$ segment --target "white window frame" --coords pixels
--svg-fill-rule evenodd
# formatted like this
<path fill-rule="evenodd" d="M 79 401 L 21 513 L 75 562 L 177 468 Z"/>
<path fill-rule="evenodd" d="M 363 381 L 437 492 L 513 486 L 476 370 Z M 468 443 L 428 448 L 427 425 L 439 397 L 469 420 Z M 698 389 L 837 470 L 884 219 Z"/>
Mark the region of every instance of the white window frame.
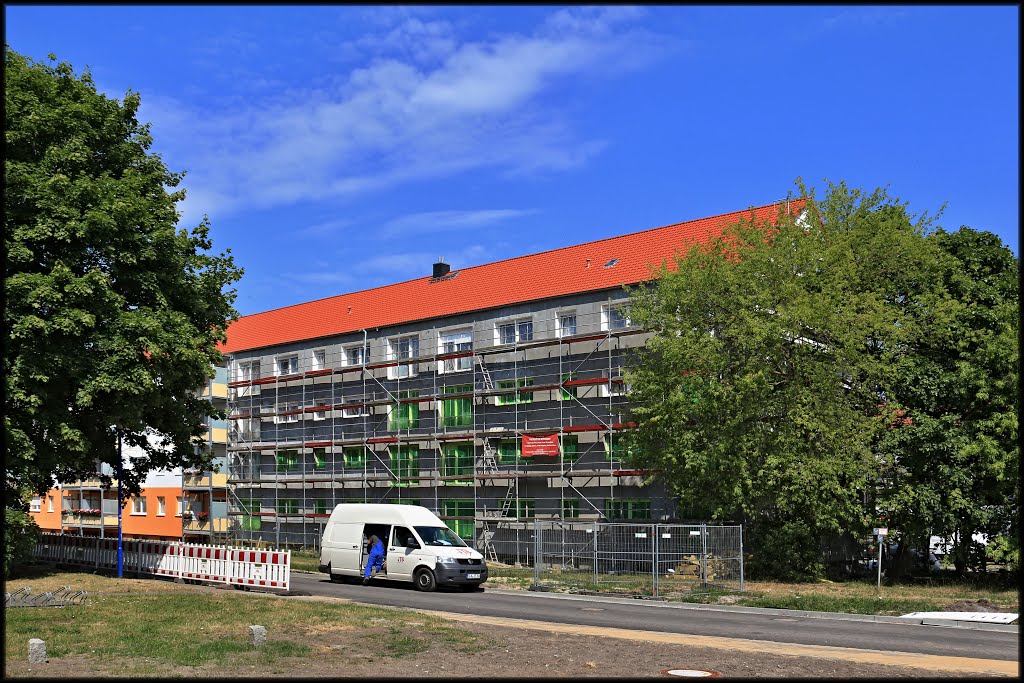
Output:
<path fill-rule="evenodd" d="M 525 317 L 495 322 L 495 335 L 496 345 L 505 345 L 514 344 L 526 341 L 532 341 L 534 337 L 533 321 L 532 317 Z M 511 328 L 511 340 L 507 340 L 505 332 L 509 328 Z M 528 326 L 528 336 L 524 334 L 524 326 Z"/>
<path fill-rule="evenodd" d="M 164 496 L 158 496 L 157 499 L 158 508 L 157 511 L 157 516 L 166 516 L 166 500 Z"/>
<path fill-rule="evenodd" d="M 629 299 L 602 305 L 602 330 L 607 331 L 627 328 L 631 326 L 631 321 L 629 317 Z M 613 316 L 622 320 L 623 324 L 613 326 Z M 622 315 L 621 309 L 625 308 L 625 315 Z"/>
<path fill-rule="evenodd" d="M 326 420 L 327 416 L 327 409 L 323 410 L 315 411 L 312 414 L 312 419 L 315 421 L 319 421 Z"/>
<path fill-rule="evenodd" d="M 604 398 L 625 396 L 629 393 L 631 386 L 623 382 L 610 381 L 607 383 L 599 385 L 600 389 L 600 396 Z"/>
<path fill-rule="evenodd" d="M 326 363 L 327 351 L 326 347 L 319 349 L 314 349 L 312 352 L 312 370 L 321 370 L 326 369 L 327 365 Z"/>
<path fill-rule="evenodd" d="M 398 361 L 419 357 L 419 334 L 411 334 L 388 338 L 389 360 Z M 417 376 L 419 367 L 417 363 L 403 363 L 388 368 L 388 379 L 402 379 Z M 403 344 L 407 345 L 406 351 L 402 351 Z"/>
<path fill-rule="evenodd" d="M 299 422 L 301 415 L 300 413 L 295 413 L 288 415 L 275 415 L 275 423 L 279 424 L 294 423 Z M 278 413 L 295 411 L 300 409 L 301 407 L 300 403 L 295 402 L 278 403 L 276 411 Z"/>
<path fill-rule="evenodd" d="M 48 502 L 48 512 L 52 513 L 53 511 L 54 513 L 54 496 L 50 495 L 47 496 Z"/>
<path fill-rule="evenodd" d="M 343 347 L 343 365 L 351 367 L 356 367 L 365 365 L 369 356 L 368 351 L 368 345 L 366 346 L 361 344 L 352 346 Z M 353 362 L 352 356 L 354 353 L 361 356 L 360 362 Z"/>
<path fill-rule="evenodd" d="M 180 496 L 176 496 L 176 511 L 177 509 L 176 516 L 180 518 L 183 514 L 183 498 Z"/>
<path fill-rule="evenodd" d="M 131 515 L 140 516 L 145 516 L 148 512 L 146 510 L 147 506 L 145 497 L 140 495 L 132 498 L 132 510 Z"/>
<path fill-rule="evenodd" d="M 275 376 L 281 376 L 297 374 L 299 371 L 298 353 L 283 355 L 275 358 Z M 288 371 L 284 371 L 287 366 Z"/>
<path fill-rule="evenodd" d="M 239 381 L 249 381 L 261 378 L 260 377 L 260 360 L 253 360 L 251 361 L 242 361 L 238 362 L 238 377 Z"/>
<path fill-rule="evenodd" d="M 438 336 L 438 355 L 468 351 L 473 352 L 473 332 L 471 327 L 467 327 L 440 332 Z M 440 374 L 473 370 L 473 355 L 463 357 L 443 360 L 438 362 L 437 373 Z M 459 348 L 467 345 L 469 348 Z"/>
<path fill-rule="evenodd" d="M 32 498 L 30 505 L 30 512 L 34 512 L 38 513 L 41 512 L 41 498 L 37 495 Z"/>
<path fill-rule="evenodd" d="M 243 418 L 235 421 L 237 437 L 243 438 L 258 438 L 260 433 L 260 420 L 257 418 Z"/>
<path fill-rule="evenodd" d="M 557 323 L 556 321 L 557 335 L 559 338 L 577 335 L 578 328 L 578 320 L 576 311 L 560 311 L 557 315 Z M 572 332 L 566 332 L 563 321 L 571 317 L 572 319 Z"/>

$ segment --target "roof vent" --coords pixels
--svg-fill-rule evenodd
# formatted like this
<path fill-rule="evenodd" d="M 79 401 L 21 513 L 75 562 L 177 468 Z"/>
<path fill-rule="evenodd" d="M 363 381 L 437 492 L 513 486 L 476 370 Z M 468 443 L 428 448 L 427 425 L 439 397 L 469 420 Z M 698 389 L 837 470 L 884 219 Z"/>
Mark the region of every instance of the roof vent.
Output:
<path fill-rule="evenodd" d="M 439 278 L 443 277 L 449 273 L 451 269 L 449 264 L 444 263 L 443 257 L 439 257 L 438 262 L 433 265 L 432 278 Z"/>
<path fill-rule="evenodd" d="M 603 267 L 605 268 L 609 268 L 614 266 L 619 262 L 619 258 L 614 258 L 605 263 Z"/>

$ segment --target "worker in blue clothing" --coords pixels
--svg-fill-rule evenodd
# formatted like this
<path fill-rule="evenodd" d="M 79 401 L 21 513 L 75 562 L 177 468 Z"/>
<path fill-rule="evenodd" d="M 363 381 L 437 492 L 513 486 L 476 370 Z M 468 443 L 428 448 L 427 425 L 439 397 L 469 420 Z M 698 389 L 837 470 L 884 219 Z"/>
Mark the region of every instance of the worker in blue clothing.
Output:
<path fill-rule="evenodd" d="M 385 555 L 383 543 L 376 535 L 371 535 L 368 542 L 368 557 L 365 567 L 363 583 L 365 586 L 369 582 L 371 567 L 376 567 L 377 572 L 382 569 Z"/>

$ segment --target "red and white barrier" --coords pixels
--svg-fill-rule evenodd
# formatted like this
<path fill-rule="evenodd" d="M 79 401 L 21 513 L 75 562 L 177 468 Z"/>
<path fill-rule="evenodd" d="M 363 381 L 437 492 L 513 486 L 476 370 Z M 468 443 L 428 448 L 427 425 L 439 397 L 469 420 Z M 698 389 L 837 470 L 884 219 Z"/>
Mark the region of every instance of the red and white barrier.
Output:
<path fill-rule="evenodd" d="M 234 585 L 288 590 L 290 585 L 290 550 L 255 550 L 166 541 L 151 541 L 127 539 L 122 541 L 123 571 L 193 580 L 224 583 Z M 64 564 L 111 569 L 117 569 L 117 540 L 108 538 L 95 538 L 54 534 L 42 534 L 32 554 L 38 559 Z"/>

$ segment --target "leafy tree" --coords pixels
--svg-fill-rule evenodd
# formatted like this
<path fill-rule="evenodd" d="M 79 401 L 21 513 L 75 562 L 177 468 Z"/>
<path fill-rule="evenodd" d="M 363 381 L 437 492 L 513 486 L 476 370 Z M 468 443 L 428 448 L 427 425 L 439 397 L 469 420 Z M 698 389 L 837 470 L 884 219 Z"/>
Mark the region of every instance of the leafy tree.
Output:
<path fill-rule="evenodd" d="M 926 319 L 938 326 L 948 317 L 938 248 L 924 237 L 933 218 L 908 214 L 907 207 L 881 189 L 868 193 L 833 184 L 820 202 L 801 184 L 797 184 L 806 209 L 799 218 L 783 215 L 773 222 L 745 219 L 705 243 L 684 245 L 673 263 L 661 266 L 652 285 L 634 291 L 631 318 L 655 333 L 630 367 L 632 419 L 639 425 L 629 436 L 635 465 L 657 468 L 684 508 L 716 520 L 741 518 L 752 542 L 752 569 L 795 578 L 818 575 L 823 567 L 809 560 L 826 534 L 864 534 L 880 467 L 876 446 L 898 415 L 890 381 L 891 368 L 914 346 Z"/>
<path fill-rule="evenodd" d="M 42 493 L 57 480 L 74 480 L 96 472 L 98 463 L 118 464 L 117 438 L 144 451 L 123 474 L 127 490 L 134 493 L 150 468 L 208 465 L 209 453 L 196 450 L 193 439 L 201 434 L 203 417 L 217 415 L 211 404 L 192 394 L 212 373 L 211 364 L 222 359 L 215 345 L 225 339 L 226 324 L 238 316 L 232 306 L 235 291 L 225 289 L 242 275 L 229 254 L 212 255 L 207 219 L 191 230 L 177 229 L 176 203 L 185 197 L 177 187 L 184 174 L 169 172 L 159 156 L 148 152 L 152 142 L 148 127 L 135 119 L 141 98 L 130 90 L 120 102 L 98 93 L 88 70 L 76 77 L 70 64 L 37 63 L 7 48 L 5 62 L 5 377 L 6 489 L 9 499 L 23 484 Z M 152 446 L 144 436 L 150 428 L 162 435 Z"/>
<path fill-rule="evenodd" d="M 932 533 L 953 540 L 951 556 L 958 572 L 984 563 L 984 547 L 971 541 L 974 533 L 983 533 L 993 540 L 1004 534 L 1011 554 L 1017 538 L 1020 503 L 1017 400 L 1019 377 L 1019 261 L 996 235 L 963 227 L 955 233 L 938 230 L 928 237 L 946 255 L 943 285 L 950 299 L 945 305 L 950 314 L 927 322 L 915 346 L 892 369 L 892 387 L 906 416 L 906 424 L 885 434 L 879 449 L 885 466 L 879 500 L 892 524 L 903 532 L 900 551 L 909 546 L 926 549 Z"/>
<path fill-rule="evenodd" d="M 34 519 L 24 510 L 6 507 L 5 512 L 3 577 L 8 580 L 13 577 L 19 566 L 31 559 L 31 554 L 39 538 L 40 530 Z"/>

